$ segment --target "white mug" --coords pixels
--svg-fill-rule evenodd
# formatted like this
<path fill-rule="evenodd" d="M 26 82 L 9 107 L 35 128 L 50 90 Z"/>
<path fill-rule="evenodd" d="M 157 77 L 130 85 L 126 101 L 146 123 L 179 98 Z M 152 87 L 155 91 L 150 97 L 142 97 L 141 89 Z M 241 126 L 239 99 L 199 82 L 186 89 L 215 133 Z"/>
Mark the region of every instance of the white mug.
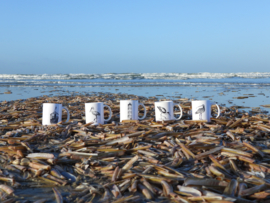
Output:
<path fill-rule="evenodd" d="M 69 112 L 67 108 L 62 106 L 62 104 L 48 103 L 43 103 L 42 121 L 42 125 L 48 125 L 55 124 L 61 121 L 62 119 L 62 109 L 66 110 L 67 112 L 67 120 L 64 122 L 68 122 L 70 118 L 70 116 Z"/>
<path fill-rule="evenodd" d="M 138 100 L 120 100 L 120 122 L 122 122 L 124 120 L 141 120 L 145 118 L 146 116 L 146 110 L 145 106 L 141 103 L 138 102 Z M 141 117 L 138 116 L 139 111 L 138 108 L 140 105 L 143 106 L 144 110 L 144 115 Z"/>
<path fill-rule="evenodd" d="M 85 103 L 85 111 L 86 123 L 94 122 L 93 123 L 92 125 L 104 124 L 104 120 L 106 122 L 110 120 L 112 116 L 112 112 L 110 107 L 107 105 L 103 104 L 103 102 L 95 102 L 91 103 Z M 104 107 L 107 107 L 109 109 L 110 113 L 109 117 L 108 119 L 104 119 Z"/>
<path fill-rule="evenodd" d="M 211 116 L 211 108 L 212 102 L 209 100 L 194 100 L 196 101 L 192 101 L 192 120 L 207 120 L 207 122 L 210 122 Z M 218 114 L 216 118 L 218 118 L 220 114 L 220 109 L 218 105 L 216 103 L 215 105 L 217 106 L 218 110 Z"/>
<path fill-rule="evenodd" d="M 173 103 L 173 101 L 158 101 L 160 102 L 155 102 L 155 115 L 156 121 L 176 120 L 177 120 L 181 119 L 183 110 L 179 104 Z M 178 106 L 181 112 L 179 118 L 177 118 L 174 116 L 173 109 L 174 106 Z"/>

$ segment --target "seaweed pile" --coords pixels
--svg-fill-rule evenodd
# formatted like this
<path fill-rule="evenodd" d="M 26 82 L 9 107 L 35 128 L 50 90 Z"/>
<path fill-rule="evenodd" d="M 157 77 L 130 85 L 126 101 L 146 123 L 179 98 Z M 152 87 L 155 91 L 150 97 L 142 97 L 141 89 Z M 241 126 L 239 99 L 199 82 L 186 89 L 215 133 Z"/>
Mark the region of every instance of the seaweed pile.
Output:
<path fill-rule="evenodd" d="M 203 121 L 192 121 L 188 113 L 191 108 L 191 102 L 187 99 L 180 99 L 173 101 L 180 103 L 185 115 L 179 121 L 154 122 L 154 103 L 158 99 L 154 97 L 145 98 L 134 95 L 100 93 L 95 95 L 82 95 L 50 97 L 46 96 L 6 102 L 2 102 L 0 106 L 0 201 L 4 203 L 21 202 L 75 202 L 79 203 L 88 202 L 216 202 L 224 203 L 231 202 L 270 202 L 270 151 L 269 146 L 270 124 L 268 115 L 241 111 L 234 107 L 221 107 L 222 112 L 220 118 L 212 118 L 210 123 Z M 93 126 L 89 123 L 85 123 L 84 103 L 101 101 L 110 106 L 113 112 L 112 120 L 108 124 Z M 49 126 L 41 126 L 42 112 L 42 103 L 62 103 L 70 109 L 71 119 L 67 124 L 62 122 Z M 119 99 L 136 99 L 145 104 L 147 111 L 147 118 L 141 121 L 133 120 L 119 121 Z M 109 113 L 105 110 L 105 116 Z"/>

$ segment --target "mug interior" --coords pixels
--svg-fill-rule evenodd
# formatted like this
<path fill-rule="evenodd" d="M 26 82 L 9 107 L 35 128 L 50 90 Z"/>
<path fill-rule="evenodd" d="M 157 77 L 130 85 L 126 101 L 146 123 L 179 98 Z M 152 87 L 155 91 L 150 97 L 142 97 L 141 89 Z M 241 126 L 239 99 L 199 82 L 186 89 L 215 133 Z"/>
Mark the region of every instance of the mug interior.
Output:
<path fill-rule="evenodd" d="M 126 102 L 137 101 L 139 100 L 120 100 L 120 102 Z"/>
<path fill-rule="evenodd" d="M 104 103 L 102 102 L 91 102 L 87 103 L 84 104 L 95 104 Z"/>
<path fill-rule="evenodd" d="M 54 106 L 58 105 L 62 105 L 61 106 L 63 105 L 59 103 L 43 103 L 43 106 L 47 106 L 56 105 Z"/>

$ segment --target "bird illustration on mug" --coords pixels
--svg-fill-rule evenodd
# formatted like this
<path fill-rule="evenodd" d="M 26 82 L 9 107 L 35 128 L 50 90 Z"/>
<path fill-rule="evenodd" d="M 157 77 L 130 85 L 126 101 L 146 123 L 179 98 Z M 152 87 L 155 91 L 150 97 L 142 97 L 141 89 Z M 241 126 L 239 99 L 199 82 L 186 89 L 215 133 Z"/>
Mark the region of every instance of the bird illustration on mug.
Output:
<path fill-rule="evenodd" d="M 128 116 L 127 114 L 128 120 L 132 120 L 132 103 L 129 103 L 128 106 Z"/>
<path fill-rule="evenodd" d="M 95 117 L 94 121 L 97 122 L 97 116 L 100 116 L 100 113 L 98 111 L 94 111 L 94 107 L 91 107 L 90 111 Z"/>
<path fill-rule="evenodd" d="M 195 114 L 199 114 L 199 120 L 203 120 L 202 117 L 202 115 L 205 111 L 205 105 L 203 104 L 199 106 L 198 106 L 196 111 Z"/>
<path fill-rule="evenodd" d="M 160 116 L 161 120 L 169 120 L 170 116 L 170 114 L 166 109 L 166 108 L 159 106 L 157 106 L 157 107 L 161 113 Z"/>
<path fill-rule="evenodd" d="M 54 113 L 53 111 L 50 115 L 50 122 L 51 124 L 55 124 L 58 123 L 59 118 L 59 114 L 57 110 L 57 106 L 55 106 L 55 108 Z"/>

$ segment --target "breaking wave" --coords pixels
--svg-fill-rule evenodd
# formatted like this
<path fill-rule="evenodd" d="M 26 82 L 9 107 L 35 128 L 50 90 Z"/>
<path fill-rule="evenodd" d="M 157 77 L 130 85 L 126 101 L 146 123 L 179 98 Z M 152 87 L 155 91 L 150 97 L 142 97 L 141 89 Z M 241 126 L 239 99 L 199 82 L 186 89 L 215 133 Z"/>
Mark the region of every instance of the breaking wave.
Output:
<path fill-rule="evenodd" d="M 0 74 L 0 86 L 33 86 L 74 86 L 102 86 L 106 87 L 111 86 L 183 86 L 240 86 L 246 85 L 251 86 L 270 86 L 269 77 L 270 79 L 270 72 L 230 73 L 210 73 L 204 72 L 206 73 L 118 73 L 96 74 L 20 74 Z"/>
<path fill-rule="evenodd" d="M 200 73 L 117 73 L 95 74 L 82 74 L 84 73 L 78 74 L 0 74 L 0 80 L 11 80 L 15 81 L 20 80 L 92 80 L 96 79 L 113 80 L 136 80 L 140 79 L 155 80 L 178 80 L 201 79 L 213 79 L 236 78 L 249 78 L 253 79 L 258 78 L 270 78 L 270 72 L 263 72 L 231 73 L 215 73 L 204 72 Z"/>

